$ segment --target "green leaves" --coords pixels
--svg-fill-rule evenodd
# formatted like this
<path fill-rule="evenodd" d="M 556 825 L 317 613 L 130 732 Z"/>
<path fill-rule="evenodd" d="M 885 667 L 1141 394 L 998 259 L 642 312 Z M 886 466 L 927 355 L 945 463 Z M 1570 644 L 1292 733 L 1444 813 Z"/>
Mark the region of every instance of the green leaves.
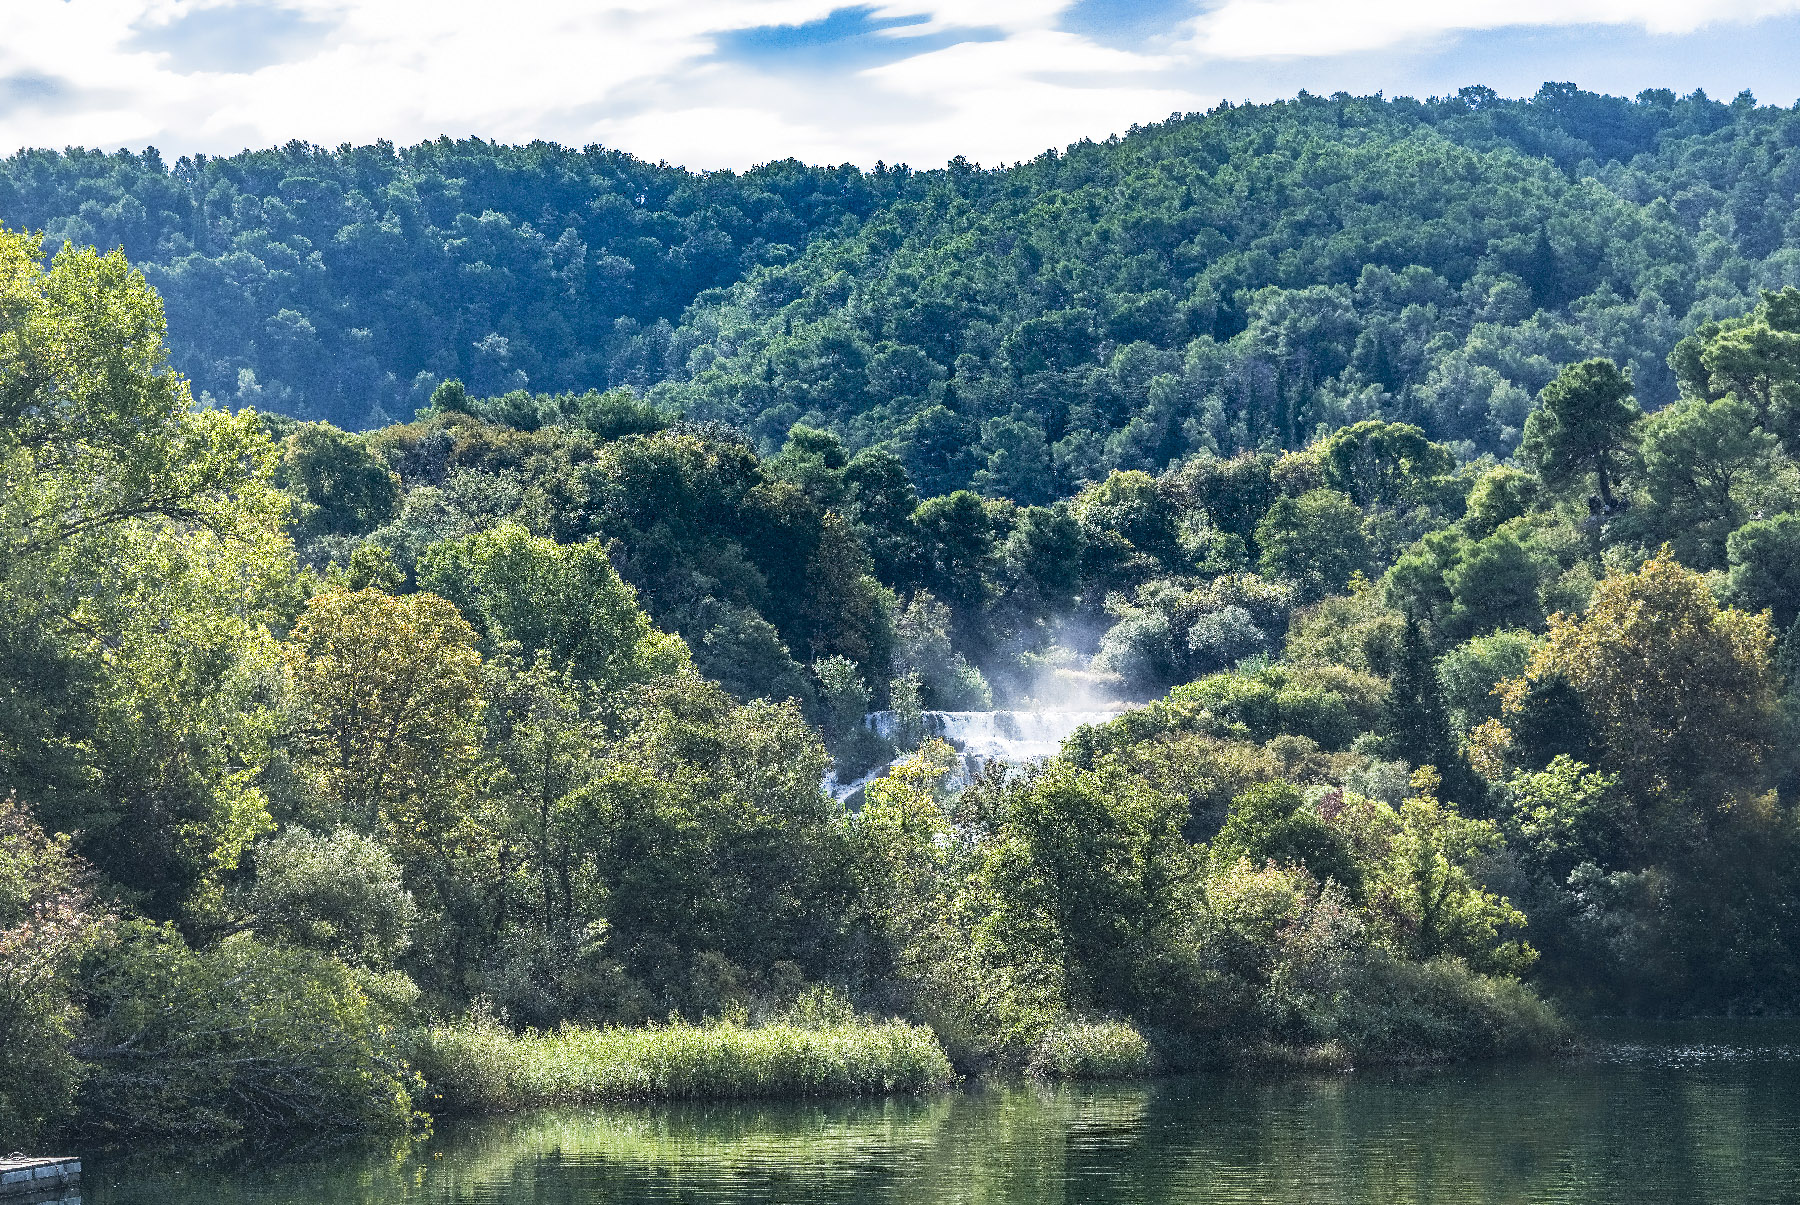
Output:
<path fill-rule="evenodd" d="M 1592 473 L 1602 507 L 1609 511 L 1616 505 L 1613 490 L 1637 441 L 1637 426 L 1643 415 L 1630 397 L 1631 386 L 1628 378 L 1610 360 L 1594 359 L 1566 366 L 1540 395 L 1540 406 L 1527 421 L 1520 450 L 1552 488 L 1566 488 Z"/>

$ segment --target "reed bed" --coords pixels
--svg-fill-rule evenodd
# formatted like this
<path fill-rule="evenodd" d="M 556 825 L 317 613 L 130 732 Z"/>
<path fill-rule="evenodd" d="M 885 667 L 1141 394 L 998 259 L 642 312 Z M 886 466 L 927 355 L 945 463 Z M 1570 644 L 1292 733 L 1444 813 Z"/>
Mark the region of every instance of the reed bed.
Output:
<path fill-rule="evenodd" d="M 636 1027 L 565 1027 L 557 1031 L 516 1034 L 490 1022 L 468 1021 L 430 1028 L 422 1037 L 414 1061 L 431 1087 L 433 1111 L 467 1112 L 614 1101 L 842 1096 L 918 1091 L 952 1083 L 955 1074 L 931 1029 L 902 1022 L 858 1019 L 822 1026 L 781 1022 L 753 1025 L 733 1021 Z"/>
<path fill-rule="evenodd" d="M 1028 1075 L 1047 1080 L 1082 1081 L 1144 1078 L 1152 1073 L 1151 1047 L 1144 1036 L 1129 1024 L 1119 1021 L 1072 1021 L 1056 1025 L 1045 1032 L 1033 1049 L 1026 1070 Z"/>

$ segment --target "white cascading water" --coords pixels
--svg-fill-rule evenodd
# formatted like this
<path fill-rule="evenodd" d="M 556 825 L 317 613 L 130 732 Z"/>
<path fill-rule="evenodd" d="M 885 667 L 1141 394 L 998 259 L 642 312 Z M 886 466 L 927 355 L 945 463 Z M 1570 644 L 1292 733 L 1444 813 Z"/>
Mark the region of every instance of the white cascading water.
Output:
<path fill-rule="evenodd" d="M 1017 764 L 1055 757 L 1064 741 L 1082 725 L 1105 723 L 1119 716 L 1121 708 L 1114 709 L 968 712 L 958 711 L 924 711 L 921 715 L 925 737 L 943 739 L 962 755 L 957 785 L 968 785 L 988 763 L 999 761 Z M 834 776 L 827 776 L 826 789 L 838 801 L 848 801 L 870 781 L 885 774 L 889 767 L 885 765 L 849 783 L 838 783 Z M 893 740 L 898 736 L 901 722 L 895 711 L 869 712 L 863 723 L 885 739 Z"/>

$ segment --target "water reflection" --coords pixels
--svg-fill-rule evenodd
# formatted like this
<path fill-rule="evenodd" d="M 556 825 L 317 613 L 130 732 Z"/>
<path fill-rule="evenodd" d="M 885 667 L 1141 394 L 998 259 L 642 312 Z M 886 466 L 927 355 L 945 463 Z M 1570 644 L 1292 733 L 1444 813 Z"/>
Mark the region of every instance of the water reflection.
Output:
<path fill-rule="evenodd" d="M 967 1205 L 1299 1202 L 1306 1205 L 1433 1202 L 1800 1202 L 1800 1043 L 1766 1027 L 1720 1035 L 1639 1034 L 1581 1061 L 1277 1079 L 1225 1076 L 1086 1090 L 992 1087 L 917 1099 L 801 1105 L 724 1105 L 561 1111 L 441 1129 L 428 1144 L 400 1155 L 349 1154 L 277 1167 L 162 1174 L 91 1160 L 88 1205 L 210 1205 L 311 1203 L 644 1202 L 894 1202 Z"/>

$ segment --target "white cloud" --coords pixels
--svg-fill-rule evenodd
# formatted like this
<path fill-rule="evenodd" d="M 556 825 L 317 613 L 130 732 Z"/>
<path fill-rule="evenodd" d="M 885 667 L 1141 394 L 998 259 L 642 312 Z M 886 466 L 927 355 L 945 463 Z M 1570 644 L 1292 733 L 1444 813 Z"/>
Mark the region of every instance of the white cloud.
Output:
<path fill-rule="evenodd" d="M 1224 59 L 1338 55 L 1384 49 L 1448 34 L 1522 26 L 1612 25 L 1637 27 L 1656 34 L 1686 34 L 1714 22 L 1755 20 L 1800 11 L 1800 0 L 1522 0 L 1384 0 L 1378 3 L 1356 3 L 1343 0 L 1225 0 L 1193 21 L 1193 48 L 1202 55 Z"/>
<path fill-rule="evenodd" d="M 989 164 L 1215 103 L 1228 84 L 1234 95 L 1283 95 L 1386 50 L 1403 66 L 1406 46 L 1505 27 L 1587 24 L 1679 35 L 1709 23 L 1800 12 L 1800 0 L 1715 0 L 1711 3 L 1609 0 L 1218 0 L 1169 38 L 1140 53 L 1102 45 L 1058 27 L 1073 0 L 872 0 L 855 53 L 837 65 L 815 46 L 801 71 L 743 52 L 733 33 L 815 22 L 856 7 L 856 0 L 530 0 L 508 6 L 485 0 L 7 0 L 7 37 L 0 44 L 0 153 L 22 146 L 160 146 L 166 154 L 223 153 L 298 139 L 324 144 L 474 135 L 505 141 L 597 142 L 696 167 L 742 166 L 791 155 L 815 161 L 940 163 L 956 153 Z M 1321 63 L 1312 75 L 1263 70 L 1275 59 Z M 1386 58 L 1375 60 L 1379 87 L 1392 75 Z"/>

